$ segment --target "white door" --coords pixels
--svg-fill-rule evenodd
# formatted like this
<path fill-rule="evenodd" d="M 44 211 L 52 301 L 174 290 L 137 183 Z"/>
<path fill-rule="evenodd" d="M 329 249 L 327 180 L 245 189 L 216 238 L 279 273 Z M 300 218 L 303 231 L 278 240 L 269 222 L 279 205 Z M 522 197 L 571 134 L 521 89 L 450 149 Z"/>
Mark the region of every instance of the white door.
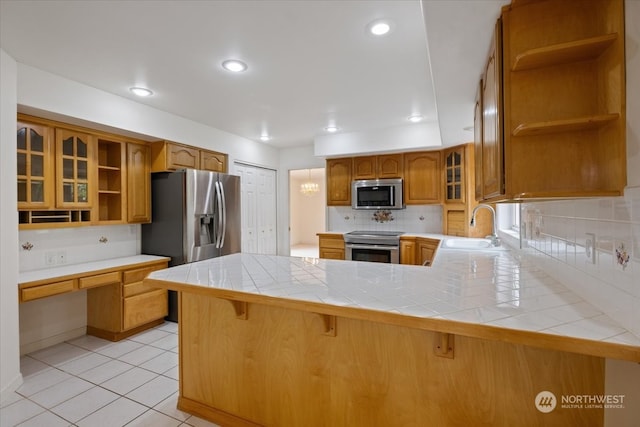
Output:
<path fill-rule="evenodd" d="M 242 252 L 276 255 L 277 250 L 276 237 L 276 209 L 277 205 L 276 196 L 276 170 L 267 169 L 236 163 L 235 168 L 236 172 L 241 178 L 242 244 Z"/>

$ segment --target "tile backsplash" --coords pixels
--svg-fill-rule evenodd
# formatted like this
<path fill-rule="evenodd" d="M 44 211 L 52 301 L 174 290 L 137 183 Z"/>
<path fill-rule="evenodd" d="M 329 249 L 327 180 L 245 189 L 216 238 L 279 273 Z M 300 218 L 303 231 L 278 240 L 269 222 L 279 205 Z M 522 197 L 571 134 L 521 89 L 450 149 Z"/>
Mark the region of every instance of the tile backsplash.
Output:
<path fill-rule="evenodd" d="M 327 207 L 327 231 L 344 232 L 359 230 L 382 231 L 401 231 L 415 233 L 442 233 L 442 207 L 438 205 L 421 205 L 417 206 L 409 206 L 401 210 L 380 211 L 372 210 L 355 210 L 350 207 Z"/>
<path fill-rule="evenodd" d="M 584 199 L 527 203 L 522 205 L 521 234 L 523 245 L 528 247 L 527 251 L 535 255 L 549 273 L 556 276 L 572 290 L 600 309 L 640 338 L 640 187 L 626 189 L 624 197 Z"/>
<path fill-rule="evenodd" d="M 114 225 L 110 226 L 78 227 L 37 230 L 23 230 L 19 232 L 19 270 L 22 272 L 54 267 L 64 265 L 69 265 L 106 259 L 135 255 L 139 253 L 140 225 Z"/>

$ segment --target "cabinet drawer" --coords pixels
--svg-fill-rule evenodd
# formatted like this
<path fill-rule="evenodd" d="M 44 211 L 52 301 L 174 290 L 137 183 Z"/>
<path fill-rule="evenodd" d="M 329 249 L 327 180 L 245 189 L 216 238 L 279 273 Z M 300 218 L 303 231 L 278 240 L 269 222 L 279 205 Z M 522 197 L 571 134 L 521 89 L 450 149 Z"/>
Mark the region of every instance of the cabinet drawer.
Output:
<path fill-rule="evenodd" d="M 120 272 L 116 271 L 117 272 L 112 272 L 93 276 L 81 278 L 79 280 L 79 288 L 83 289 L 106 285 L 120 282 Z"/>
<path fill-rule="evenodd" d="M 125 298 L 152 291 L 159 289 L 145 284 L 141 279 L 141 281 L 130 283 L 123 286 L 123 295 Z"/>
<path fill-rule="evenodd" d="M 166 263 L 161 264 L 127 271 L 123 272 L 123 281 L 124 285 L 142 281 L 148 274 L 154 271 L 166 268 Z"/>
<path fill-rule="evenodd" d="M 342 236 L 338 236 L 334 237 L 321 237 L 319 240 L 319 247 L 322 248 L 327 248 L 340 249 L 344 250 L 345 244 L 344 246 L 344 241 Z"/>
<path fill-rule="evenodd" d="M 27 288 L 20 290 L 20 297 L 21 301 L 28 301 L 64 293 L 70 292 L 74 290 L 74 280 L 68 280 L 44 285 Z"/>
<path fill-rule="evenodd" d="M 161 318 L 168 314 L 168 302 L 167 291 L 163 289 L 160 289 L 130 297 L 124 299 L 123 328 L 125 330 L 130 329 Z"/>

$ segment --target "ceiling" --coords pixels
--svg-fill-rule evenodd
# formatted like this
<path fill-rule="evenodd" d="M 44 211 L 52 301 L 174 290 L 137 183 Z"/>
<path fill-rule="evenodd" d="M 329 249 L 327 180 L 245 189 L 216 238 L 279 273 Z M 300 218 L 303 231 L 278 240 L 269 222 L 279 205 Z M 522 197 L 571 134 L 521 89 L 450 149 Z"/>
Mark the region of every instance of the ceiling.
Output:
<path fill-rule="evenodd" d="M 444 147 L 472 140 L 474 98 L 495 21 L 505 0 L 459 0 L 257 1 L 30 1 L 0 0 L 0 46 L 19 62 L 256 141 L 264 132 L 273 137 L 267 143 L 276 147 L 310 145 L 317 136 L 327 135 L 325 127 L 334 123 L 341 132 L 369 132 L 390 127 L 410 125 L 407 119 L 412 113 L 424 116 L 425 122 L 439 123 Z M 392 23 L 391 33 L 380 38 L 368 34 L 365 29 L 370 22 L 384 18 Z M 232 74 L 221 68 L 221 62 L 228 58 L 241 59 L 249 65 L 245 72 Z M 128 90 L 133 86 L 147 86 L 155 95 L 139 99 Z"/>

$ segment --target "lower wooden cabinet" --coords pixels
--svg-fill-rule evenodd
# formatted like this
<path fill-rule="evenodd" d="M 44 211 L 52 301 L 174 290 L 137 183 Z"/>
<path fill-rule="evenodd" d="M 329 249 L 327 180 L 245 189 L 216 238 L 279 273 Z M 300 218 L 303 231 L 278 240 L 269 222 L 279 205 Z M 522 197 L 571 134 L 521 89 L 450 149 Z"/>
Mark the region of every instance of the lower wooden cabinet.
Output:
<path fill-rule="evenodd" d="M 318 234 L 319 240 L 319 258 L 329 259 L 344 260 L 345 258 L 345 249 L 343 236 L 340 234 Z"/>
<path fill-rule="evenodd" d="M 410 265 L 416 265 L 431 266 L 440 242 L 440 240 L 436 239 L 422 237 L 408 236 L 402 236 L 400 242 L 400 260 L 401 264 Z"/>
<path fill-rule="evenodd" d="M 132 268 L 122 271 L 122 280 L 107 286 L 103 286 L 92 288 L 87 291 L 87 333 L 96 336 L 113 341 L 118 341 L 162 322 L 168 311 L 168 299 L 166 290 L 149 287 L 142 282 L 145 277 L 153 271 L 166 268 L 167 262 L 164 261 L 138 268 Z"/>

